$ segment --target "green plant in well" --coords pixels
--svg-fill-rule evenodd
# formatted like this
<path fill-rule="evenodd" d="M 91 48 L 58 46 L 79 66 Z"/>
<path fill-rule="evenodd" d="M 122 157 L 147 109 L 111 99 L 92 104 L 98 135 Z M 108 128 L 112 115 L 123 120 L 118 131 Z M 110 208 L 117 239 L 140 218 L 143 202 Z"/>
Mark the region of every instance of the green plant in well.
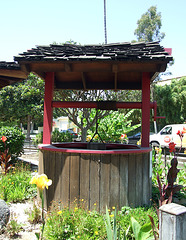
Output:
<path fill-rule="evenodd" d="M 22 164 L 16 164 L 15 167 L 10 170 L 6 175 L 2 174 L 0 174 L 0 198 L 3 199 L 8 202 L 21 202 L 27 199 L 33 198 L 37 194 L 37 190 L 35 186 L 31 186 L 29 183 L 32 177 L 32 174 L 28 167 Z"/>
<path fill-rule="evenodd" d="M 23 146 L 24 148 L 24 143 L 25 137 L 21 130 L 19 128 L 15 127 L 3 127 L 1 128 L 0 129 L 0 136 L 5 136 L 7 139 L 6 143 L 6 147 L 9 149 L 9 154 L 11 154 L 11 158 L 14 159 L 18 157 L 24 151 Z M 3 152 L 4 152 L 5 149 L 4 144 L 1 140 L 0 143 L 0 151 Z"/>
<path fill-rule="evenodd" d="M 99 120 L 98 128 L 98 132 L 101 138 L 104 142 L 121 142 L 121 136 L 130 132 L 131 131 L 135 130 L 136 128 L 140 127 L 140 124 L 132 125 L 132 120 L 129 119 L 134 111 L 135 110 L 130 110 L 127 114 L 121 113 L 120 113 L 113 111 L 107 116 Z M 88 134 L 92 136 L 91 137 L 94 135 L 96 128 L 96 126 L 95 126 L 88 130 Z"/>

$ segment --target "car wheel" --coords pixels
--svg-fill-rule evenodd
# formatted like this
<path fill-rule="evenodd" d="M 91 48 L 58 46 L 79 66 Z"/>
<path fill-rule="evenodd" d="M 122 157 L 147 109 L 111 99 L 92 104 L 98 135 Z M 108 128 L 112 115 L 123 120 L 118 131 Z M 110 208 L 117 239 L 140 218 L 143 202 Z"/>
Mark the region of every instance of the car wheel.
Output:
<path fill-rule="evenodd" d="M 155 147 L 160 147 L 160 146 L 159 142 L 155 141 L 151 142 L 150 143 L 150 144 L 152 148 Z"/>

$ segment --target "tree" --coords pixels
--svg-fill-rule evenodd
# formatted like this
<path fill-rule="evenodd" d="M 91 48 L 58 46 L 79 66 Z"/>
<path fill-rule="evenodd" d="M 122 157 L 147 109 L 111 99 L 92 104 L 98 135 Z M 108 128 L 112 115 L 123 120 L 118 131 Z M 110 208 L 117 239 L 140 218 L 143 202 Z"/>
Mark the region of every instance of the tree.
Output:
<path fill-rule="evenodd" d="M 153 41 L 160 41 L 165 37 L 165 33 L 161 32 L 160 31 L 162 25 L 161 18 L 161 13 L 159 12 L 157 12 L 157 10 L 156 6 L 151 6 L 146 13 L 144 13 L 138 21 L 138 23 L 137 21 L 138 26 L 134 33 L 137 37 L 137 40 L 140 41 L 150 42 Z"/>
<path fill-rule="evenodd" d="M 82 108 L 76 108 L 72 109 L 68 108 L 64 108 L 62 109 L 54 109 L 54 116 L 64 115 L 69 117 L 68 118 L 81 130 L 81 138 L 82 142 L 86 141 L 87 131 L 95 125 L 97 118 L 97 120 L 101 119 L 110 114 L 110 110 L 101 110 L 97 111 L 97 117 L 95 109 Z M 95 90 L 84 91 L 80 90 L 76 91 L 68 90 L 63 90 L 59 91 L 55 91 L 55 100 L 66 101 L 116 101 L 120 101 L 127 97 L 130 93 L 130 91 L 121 91 L 115 92 L 113 91 Z M 123 111 L 126 115 L 127 111 L 127 110 Z"/>
<path fill-rule="evenodd" d="M 121 135 L 123 134 L 127 134 L 132 131 L 136 129 L 142 125 L 140 124 L 132 125 L 131 115 L 134 111 L 134 109 L 132 109 L 126 114 L 119 111 L 115 112 L 116 111 L 111 111 L 107 116 L 99 120 L 99 125 L 98 123 L 97 130 L 98 135 L 99 136 L 95 135 L 96 131 L 96 127 L 95 126 L 88 130 L 88 132 L 94 139 L 92 140 L 95 140 L 107 142 L 121 142 Z"/>
<path fill-rule="evenodd" d="M 166 118 L 161 120 L 163 124 L 167 124 L 182 123 L 186 120 L 186 77 L 184 77 L 179 80 L 172 80 L 171 84 L 162 86 L 155 84 L 154 89 L 154 98 L 156 99 L 158 108 L 157 109 L 157 115 L 160 116 L 166 116 L 164 117 Z"/>
<path fill-rule="evenodd" d="M 32 74 L 30 74 L 27 80 L 20 83 L 17 83 L 11 86 L 7 86 L 0 91 L 0 109 L 1 113 L 0 118 L 1 121 L 6 121 L 10 122 L 14 121 L 18 124 L 22 123 L 27 125 L 27 138 L 31 137 L 30 136 L 30 125 L 31 121 L 42 122 L 43 116 L 44 91 L 44 81 Z"/>

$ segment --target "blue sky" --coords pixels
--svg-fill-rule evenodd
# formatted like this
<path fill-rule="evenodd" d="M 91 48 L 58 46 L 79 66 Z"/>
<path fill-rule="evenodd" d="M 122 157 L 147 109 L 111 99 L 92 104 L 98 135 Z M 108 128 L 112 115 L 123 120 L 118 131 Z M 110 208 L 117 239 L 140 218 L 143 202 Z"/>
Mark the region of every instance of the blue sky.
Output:
<path fill-rule="evenodd" d="M 13 61 L 13 56 L 39 45 L 48 45 L 54 42 L 62 43 L 71 39 L 81 44 L 97 44 L 104 43 L 104 16 L 103 14 L 104 0 L 0 0 L 0 21 L 1 25 L 0 32 L 0 61 Z M 106 0 L 107 6 L 107 35 L 108 43 L 129 42 L 137 38 L 134 35 L 134 31 L 137 27 L 137 22 L 140 18 L 142 14 L 146 12 L 150 6 L 155 5 L 162 16 L 162 26 L 161 31 L 166 33 L 165 39 L 161 43 L 161 45 L 168 48 L 172 48 L 172 54 L 175 60 L 175 64 L 169 69 L 172 73 L 172 77 L 186 76 L 185 58 L 186 54 L 186 32 L 185 28 L 186 20 L 186 0 L 134 0 L 130 1 L 122 0 Z"/>

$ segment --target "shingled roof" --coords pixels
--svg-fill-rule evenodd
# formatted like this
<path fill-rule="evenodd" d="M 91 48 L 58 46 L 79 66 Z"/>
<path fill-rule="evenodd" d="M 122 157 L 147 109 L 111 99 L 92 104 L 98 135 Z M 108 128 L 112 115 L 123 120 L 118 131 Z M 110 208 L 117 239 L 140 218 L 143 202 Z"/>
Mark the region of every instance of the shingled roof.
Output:
<path fill-rule="evenodd" d="M 0 61 L 0 88 L 5 87 L 5 86 L 13 84 L 13 83 L 21 81 L 27 77 L 27 74 L 22 71 L 19 64 L 14 62 L 10 62 Z"/>
<path fill-rule="evenodd" d="M 124 43 L 101 45 L 85 45 L 83 46 L 79 45 L 67 44 L 61 45 L 39 46 L 30 50 L 26 52 L 22 53 L 15 57 L 15 60 L 19 62 L 24 61 L 84 61 L 141 61 L 150 61 L 161 60 L 167 62 L 171 61 L 171 56 L 169 56 L 162 46 L 160 46 L 158 42 L 152 42 L 150 43 Z"/>
<path fill-rule="evenodd" d="M 15 62 L 0 62 L 0 88 L 13 83 L 27 78 L 28 74 L 32 72 L 44 79 L 46 72 L 55 72 L 55 87 L 58 89 L 111 89 L 141 89 L 142 72 L 150 72 L 151 81 L 161 72 L 165 71 L 168 62 L 169 62 L 173 59 L 158 42 L 151 42 L 149 43 L 124 43 L 96 45 L 83 45 L 85 46 L 68 44 L 60 45 L 38 46 L 20 54 L 14 57 Z"/>
<path fill-rule="evenodd" d="M 168 62 L 172 60 L 172 58 L 158 42 L 151 42 L 149 43 L 124 43 L 96 45 L 83 45 L 85 46 L 68 44 L 60 45 L 38 46 L 20 54 L 14 58 L 20 65 L 22 70 L 26 73 L 33 72 L 44 79 L 46 72 L 55 72 L 55 87 L 58 89 L 115 89 L 113 90 L 122 89 L 141 89 L 142 85 L 142 72 L 150 72 L 151 81 L 161 72 L 165 71 Z"/>

